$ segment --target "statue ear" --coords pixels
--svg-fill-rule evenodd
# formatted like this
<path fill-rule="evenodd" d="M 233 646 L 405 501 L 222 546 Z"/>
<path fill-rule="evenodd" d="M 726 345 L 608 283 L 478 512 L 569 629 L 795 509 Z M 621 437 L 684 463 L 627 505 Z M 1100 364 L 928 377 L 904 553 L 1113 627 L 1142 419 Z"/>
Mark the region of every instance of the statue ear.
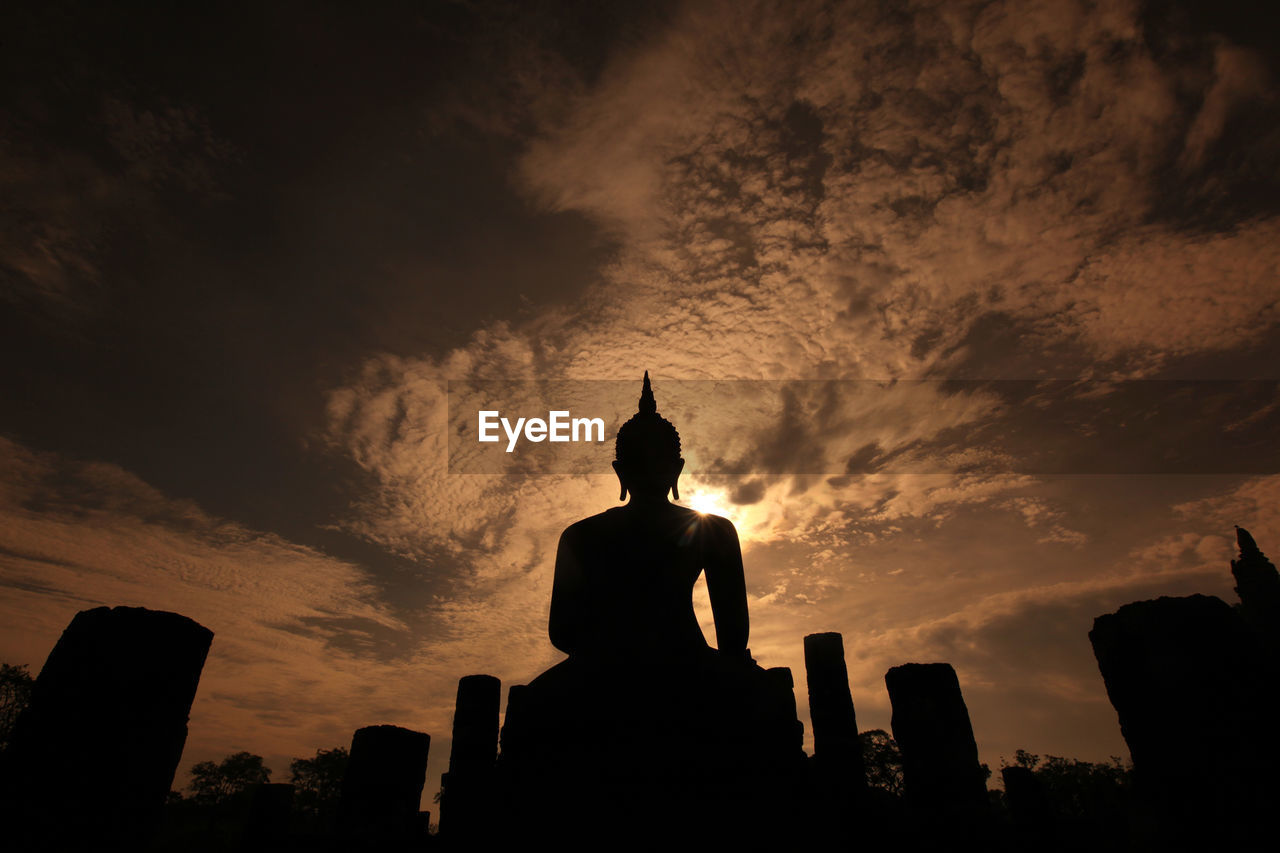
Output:
<path fill-rule="evenodd" d="M 671 489 L 673 499 L 677 501 L 681 499 L 678 491 L 678 483 L 673 482 Z"/>
<path fill-rule="evenodd" d="M 611 464 L 618 477 L 620 485 L 620 494 L 619 501 L 626 501 L 628 489 L 626 485 L 618 462 L 616 460 Z"/>
<path fill-rule="evenodd" d="M 680 458 L 676 467 L 675 474 L 672 483 L 671 490 L 674 500 L 680 500 L 678 489 L 678 479 L 685 463 L 684 459 Z"/>

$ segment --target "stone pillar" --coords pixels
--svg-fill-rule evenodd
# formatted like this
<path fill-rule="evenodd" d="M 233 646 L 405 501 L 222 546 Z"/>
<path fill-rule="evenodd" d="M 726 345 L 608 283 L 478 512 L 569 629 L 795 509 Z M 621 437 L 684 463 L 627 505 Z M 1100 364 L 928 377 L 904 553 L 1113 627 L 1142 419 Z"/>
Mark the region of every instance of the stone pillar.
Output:
<path fill-rule="evenodd" d="M 798 720 L 794 691 L 794 680 L 790 667 L 771 667 L 766 670 L 766 676 L 772 685 L 775 705 L 769 724 L 771 729 L 785 731 L 785 737 L 775 739 L 771 738 L 779 746 L 781 757 L 784 762 L 798 755 L 803 756 L 803 743 L 804 737 L 803 724 Z"/>
<path fill-rule="evenodd" d="M 34 685 L 30 705 L 18 721 L 1 769 L 0 796 L 16 850 L 28 843 L 38 849 L 100 849 L 143 846 L 159 820 L 186 742 L 188 716 L 214 633 L 180 614 L 129 607 L 101 607 L 77 613 L 51 652 Z"/>
<path fill-rule="evenodd" d="M 1006 801 L 1021 849 L 1059 849 L 1058 845 L 1053 843 L 1054 816 L 1048 793 L 1040 779 L 1027 767 L 1007 766 L 1001 769 Z"/>
<path fill-rule="evenodd" d="M 1140 815 L 1138 830 L 1145 843 L 1240 848 L 1262 841 L 1261 818 L 1276 795 L 1277 736 L 1269 723 L 1276 716 L 1275 691 L 1262 650 L 1238 613 L 1217 597 L 1195 595 L 1129 603 L 1114 613 L 1098 617 L 1089 635 L 1098 664 L 1134 763 L 1134 792 Z"/>
<path fill-rule="evenodd" d="M 839 778 L 841 786 L 856 790 L 865 786 L 865 772 L 859 739 L 854 705 L 850 691 L 841 633 L 814 633 L 803 638 L 811 720 L 813 725 L 815 761 L 821 773 L 833 782 Z"/>
<path fill-rule="evenodd" d="M 266 783 L 256 787 L 253 793 L 241 843 L 241 850 L 245 853 L 254 853 L 279 850 L 288 843 L 292 808 L 295 790 L 294 785 L 283 783 Z"/>
<path fill-rule="evenodd" d="M 814 737 L 814 755 L 810 761 L 812 793 L 808 798 L 812 813 L 809 818 L 813 830 L 841 847 L 848 846 L 855 838 L 866 835 L 865 821 L 859 811 L 866 785 L 864 764 L 858 735 L 855 711 L 849 685 L 842 637 L 838 632 L 809 634 L 803 638 L 810 713 Z"/>
<path fill-rule="evenodd" d="M 491 835 L 495 825 L 493 786 L 499 734 L 500 679 L 487 675 L 470 675 L 460 679 L 456 700 L 449 768 L 443 778 L 440 808 L 440 831 L 443 838 L 456 839 L 461 843 L 480 846 Z"/>
<path fill-rule="evenodd" d="M 340 833 L 348 845 L 356 848 L 383 843 L 414 840 L 417 832 L 420 799 L 424 785 L 430 742 L 430 735 L 391 725 L 379 725 L 361 728 L 354 733 L 347 769 L 343 779 L 340 815 Z"/>
<path fill-rule="evenodd" d="M 980 766 L 975 738 L 955 671 L 948 663 L 912 664 L 890 668 L 885 677 L 892 706 L 892 730 L 902 754 L 905 798 L 908 808 L 925 820 L 920 829 L 929 834 L 971 840 L 986 829 L 985 821 L 989 810 L 984 774 Z"/>

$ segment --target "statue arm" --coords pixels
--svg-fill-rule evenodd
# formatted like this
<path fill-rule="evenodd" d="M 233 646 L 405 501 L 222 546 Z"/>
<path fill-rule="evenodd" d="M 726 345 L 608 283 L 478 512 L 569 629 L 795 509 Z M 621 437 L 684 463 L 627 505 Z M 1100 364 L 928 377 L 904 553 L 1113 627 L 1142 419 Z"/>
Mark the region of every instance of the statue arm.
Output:
<path fill-rule="evenodd" d="M 727 519 L 714 517 L 711 540 L 704 566 L 717 637 L 719 651 L 732 657 L 745 655 L 749 636 L 749 622 L 743 563 L 738 535 L 732 523 Z"/>
<path fill-rule="evenodd" d="M 566 530 L 561 536 L 557 552 L 549 617 L 549 635 L 553 646 L 571 656 L 577 648 L 581 632 L 581 601 L 583 581 L 581 566 L 575 551 L 571 530 Z"/>

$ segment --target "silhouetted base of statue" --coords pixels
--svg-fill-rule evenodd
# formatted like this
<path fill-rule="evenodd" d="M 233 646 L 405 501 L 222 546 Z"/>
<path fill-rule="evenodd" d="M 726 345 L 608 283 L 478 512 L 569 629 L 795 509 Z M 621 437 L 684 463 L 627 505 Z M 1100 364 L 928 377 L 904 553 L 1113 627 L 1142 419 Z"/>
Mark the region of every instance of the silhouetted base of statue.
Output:
<path fill-rule="evenodd" d="M 502 734 L 501 777 L 508 808 L 517 816 L 511 828 L 525 839 L 530 831 L 564 847 L 600 846 L 606 848 L 638 846 L 666 836 L 709 841 L 757 839 L 773 830 L 784 837 L 783 828 L 770 826 L 771 816 L 794 814 L 793 802 L 805 770 L 801 723 L 797 720 L 789 670 L 765 670 L 747 659 L 730 660 L 709 649 L 674 664 L 596 662 L 572 658 L 545 672 L 526 687 L 513 689 Z"/>

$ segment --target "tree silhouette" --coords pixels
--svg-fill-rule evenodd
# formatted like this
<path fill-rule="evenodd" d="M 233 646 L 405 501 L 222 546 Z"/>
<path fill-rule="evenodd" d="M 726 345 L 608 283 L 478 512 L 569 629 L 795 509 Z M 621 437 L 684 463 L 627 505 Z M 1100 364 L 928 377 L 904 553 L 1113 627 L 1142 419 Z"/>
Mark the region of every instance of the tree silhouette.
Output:
<path fill-rule="evenodd" d="M 218 765 L 211 761 L 197 763 L 191 768 L 192 780 L 190 787 L 194 799 L 203 805 L 218 805 L 255 786 L 269 781 L 270 770 L 264 766 L 262 757 L 244 751 L 225 757 Z"/>
<path fill-rule="evenodd" d="M 1084 834 L 1110 831 L 1124 824 L 1130 789 L 1132 766 L 1113 756 L 1109 762 L 1091 762 L 1050 755 L 1042 757 L 1020 749 L 1015 754 L 1013 766 L 1029 769 L 1043 786 L 1051 808 L 1063 823 L 1063 828 L 1079 827 Z M 1009 766 L 1002 757 L 1001 766 Z"/>
<path fill-rule="evenodd" d="M 1015 758 L 1012 766 L 1020 767 L 1034 771 L 1036 767 L 1040 762 L 1040 756 L 1018 748 L 1015 753 Z M 1002 757 L 1001 762 L 1001 767 L 1009 766 Z"/>
<path fill-rule="evenodd" d="M 290 766 L 291 782 L 295 787 L 295 806 L 299 811 L 316 816 L 332 811 L 340 799 L 342 781 L 349 759 L 348 751 L 341 746 L 329 750 L 319 749 L 313 758 L 299 758 L 292 760 Z"/>
<path fill-rule="evenodd" d="M 7 747 L 18 717 L 29 703 L 34 680 L 27 670 L 27 665 L 11 665 L 3 662 L 0 666 L 0 752 Z"/>
<path fill-rule="evenodd" d="M 1049 755 L 1033 768 L 1033 772 L 1044 784 L 1060 813 L 1077 818 L 1103 815 L 1121 808 L 1126 800 L 1130 783 L 1131 767 L 1124 764 L 1119 757 L 1112 757 L 1109 763 L 1084 761 Z"/>
<path fill-rule="evenodd" d="M 868 787 L 882 790 L 894 796 L 901 796 L 903 791 L 903 770 L 901 753 L 895 740 L 885 730 L 875 729 L 859 733 Z"/>

